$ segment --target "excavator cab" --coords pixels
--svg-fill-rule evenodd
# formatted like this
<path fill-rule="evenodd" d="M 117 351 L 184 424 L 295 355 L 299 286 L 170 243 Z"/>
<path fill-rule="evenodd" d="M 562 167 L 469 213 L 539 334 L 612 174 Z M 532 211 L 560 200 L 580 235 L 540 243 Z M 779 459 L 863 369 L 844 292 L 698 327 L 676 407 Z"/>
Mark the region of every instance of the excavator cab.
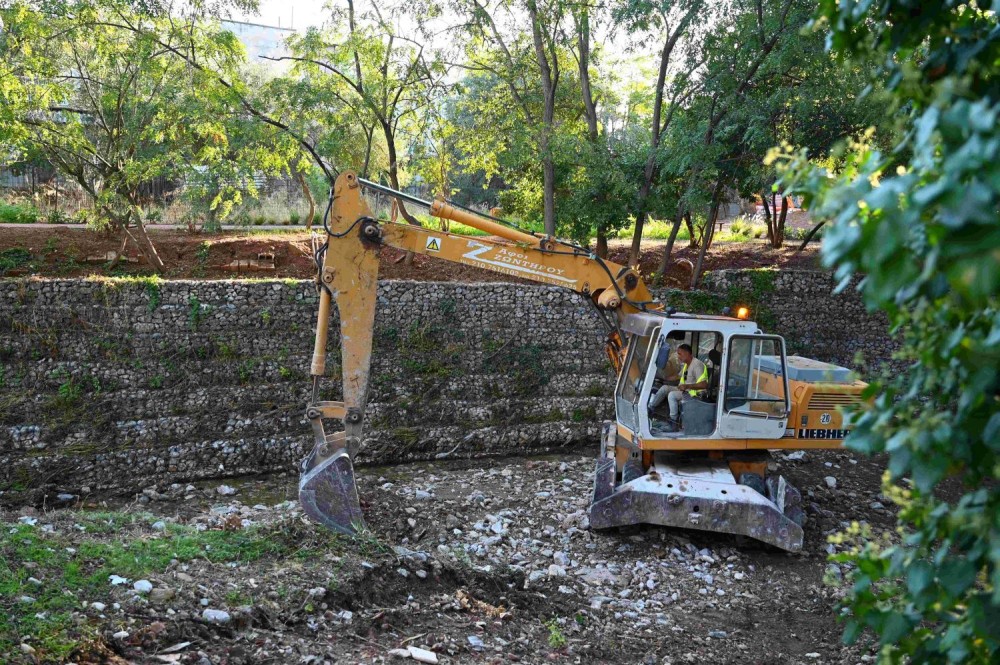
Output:
<path fill-rule="evenodd" d="M 785 345 L 782 337 L 764 334 L 751 322 L 728 318 L 679 315 L 636 314 L 625 318 L 627 350 L 616 390 L 617 421 L 635 435 L 645 440 L 663 440 L 666 448 L 685 449 L 692 445 L 684 442 L 730 439 L 780 439 L 784 437 L 791 408 L 787 378 Z M 693 354 L 705 367 L 706 387 L 684 392 L 678 416 L 682 427 L 676 432 L 668 428 L 669 408 L 665 397 L 683 378 L 679 376 L 682 366 L 677 353 L 681 345 L 690 346 Z"/>

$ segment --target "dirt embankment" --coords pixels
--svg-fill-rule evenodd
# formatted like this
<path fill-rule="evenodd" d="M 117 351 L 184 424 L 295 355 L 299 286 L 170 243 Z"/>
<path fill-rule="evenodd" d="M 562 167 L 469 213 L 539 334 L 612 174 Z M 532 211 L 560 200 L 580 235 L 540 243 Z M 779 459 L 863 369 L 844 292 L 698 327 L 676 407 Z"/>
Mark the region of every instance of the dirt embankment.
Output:
<path fill-rule="evenodd" d="M 149 233 L 168 269 L 163 277 L 169 279 L 221 279 L 237 277 L 264 277 L 313 278 L 315 271 L 310 235 L 305 232 L 226 232 L 213 234 L 154 230 Z M 149 270 L 130 247 L 116 266 L 111 267 L 109 257 L 121 250 L 120 238 L 79 228 L 33 226 L 21 227 L 0 227 L 0 253 L 10 250 L 24 250 L 0 265 L 0 276 L 31 275 L 54 277 L 70 277 L 92 275 L 149 274 Z M 799 253 L 791 245 L 779 250 L 771 249 L 762 240 L 714 245 L 706 256 L 705 269 L 774 268 L 810 269 L 818 267 L 815 247 Z M 403 252 L 386 247 L 381 253 L 380 278 L 387 279 L 475 282 L 520 281 L 516 278 L 423 256 L 416 256 L 412 265 L 405 265 Z M 675 262 L 668 274 L 665 285 L 686 288 L 690 281 L 691 267 L 697 260 L 697 251 L 685 242 L 678 243 L 673 254 Z M 659 266 L 666 243 L 652 240 L 647 242 L 639 263 L 643 275 L 653 275 Z M 628 246 L 623 240 L 611 243 L 610 260 L 623 264 L 627 262 Z M 269 268 L 263 269 L 248 264 L 255 261 Z"/>

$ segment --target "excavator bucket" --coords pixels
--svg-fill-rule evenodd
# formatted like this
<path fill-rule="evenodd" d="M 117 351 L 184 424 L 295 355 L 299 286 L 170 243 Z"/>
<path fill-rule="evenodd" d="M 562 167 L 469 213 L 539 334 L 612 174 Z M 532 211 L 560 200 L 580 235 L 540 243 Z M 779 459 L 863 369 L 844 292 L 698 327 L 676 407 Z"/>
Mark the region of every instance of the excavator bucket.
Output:
<path fill-rule="evenodd" d="M 364 523 L 355 482 L 353 464 L 347 450 L 341 449 L 329 457 L 325 459 L 301 476 L 299 487 L 299 499 L 304 512 L 311 518 L 329 528 L 342 533 L 353 534 L 362 527 Z"/>

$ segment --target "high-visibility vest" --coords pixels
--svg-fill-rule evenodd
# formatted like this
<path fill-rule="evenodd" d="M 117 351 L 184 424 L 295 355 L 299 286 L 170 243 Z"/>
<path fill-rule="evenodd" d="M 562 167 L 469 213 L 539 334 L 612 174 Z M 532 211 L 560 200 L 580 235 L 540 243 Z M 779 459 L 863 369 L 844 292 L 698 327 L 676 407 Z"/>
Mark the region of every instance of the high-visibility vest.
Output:
<path fill-rule="evenodd" d="M 708 376 L 707 365 L 702 364 L 704 368 L 702 373 L 694 383 L 699 383 L 708 380 Z M 681 382 L 683 383 L 687 381 L 687 372 L 688 364 L 684 363 L 681 370 Z M 689 390 L 688 392 L 691 397 L 696 397 L 700 390 Z"/>

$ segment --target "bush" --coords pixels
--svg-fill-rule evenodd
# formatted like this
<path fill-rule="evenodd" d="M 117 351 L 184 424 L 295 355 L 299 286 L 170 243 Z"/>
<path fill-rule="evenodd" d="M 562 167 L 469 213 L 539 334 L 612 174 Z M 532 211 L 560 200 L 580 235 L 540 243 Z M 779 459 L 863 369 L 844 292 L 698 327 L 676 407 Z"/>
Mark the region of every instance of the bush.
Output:
<path fill-rule="evenodd" d="M 1000 663 L 1000 382 L 1000 273 L 997 269 L 1000 240 L 1000 96 L 996 16 L 981 3 L 928 1 L 920 3 L 918 21 L 911 1 L 879 0 L 861 3 L 825 1 L 821 3 L 822 25 L 832 26 L 827 42 L 844 54 L 870 58 L 882 69 L 876 75 L 887 84 L 904 138 L 889 152 L 880 151 L 870 132 L 842 147 L 842 164 L 835 173 L 816 164 L 804 150 L 782 157 L 781 189 L 803 195 L 813 218 L 828 220 L 823 262 L 834 269 L 843 290 L 859 272 L 865 276 L 858 286 L 869 309 L 881 309 L 901 339 L 895 359 L 907 367 L 873 377 L 864 402 L 850 416 L 850 434 L 844 445 L 862 453 L 888 455 L 883 493 L 900 507 L 895 530 L 879 535 L 871 525 L 856 522 L 833 541 L 842 546 L 833 560 L 847 569 L 842 611 L 848 643 L 870 630 L 878 636 L 882 663 Z"/>
<path fill-rule="evenodd" d="M 16 269 L 29 263 L 32 257 L 29 251 L 23 248 L 17 247 L 0 251 L 0 277 L 9 270 Z"/>
<path fill-rule="evenodd" d="M 301 218 L 299 213 L 293 211 L 289 214 L 288 218 L 290 225 L 295 225 L 299 224 Z"/>
<path fill-rule="evenodd" d="M 88 224 L 97 219 L 96 213 L 90 209 L 80 209 L 71 215 L 69 223 L 80 224 Z"/>
<path fill-rule="evenodd" d="M 811 231 L 811 227 L 809 228 L 790 228 L 786 229 L 785 238 L 791 240 L 801 241 L 805 239 L 806 235 Z M 823 231 L 822 229 L 812 236 L 811 242 L 814 241 L 819 242 L 823 236 Z"/>
<path fill-rule="evenodd" d="M 730 225 L 728 229 L 731 241 L 741 242 L 764 237 L 766 234 L 766 226 L 754 223 L 753 221 L 744 217 L 737 217 Z"/>
<path fill-rule="evenodd" d="M 648 219 L 643 228 L 643 239 L 664 240 L 668 240 L 674 224 L 672 220 L 662 220 Z M 616 232 L 613 237 L 621 239 L 632 239 L 635 229 L 635 222 L 621 229 Z M 690 240 L 690 234 L 686 226 L 683 221 L 677 235 L 676 240 Z M 696 227 L 704 222 L 704 218 L 696 218 L 692 220 Z"/>
<path fill-rule="evenodd" d="M 55 209 L 50 211 L 46 217 L 47 224 L 65 224 L 70 222 L 70 217 L 68 214 L 57 209 Z"/>
<path fill-rule="evenodd" d="M 25 204 L 18 204 L 0 203 L 0 223 L 30 224 L 38 221 L 40 217 L 39 211 L 33 206 Z"/>

